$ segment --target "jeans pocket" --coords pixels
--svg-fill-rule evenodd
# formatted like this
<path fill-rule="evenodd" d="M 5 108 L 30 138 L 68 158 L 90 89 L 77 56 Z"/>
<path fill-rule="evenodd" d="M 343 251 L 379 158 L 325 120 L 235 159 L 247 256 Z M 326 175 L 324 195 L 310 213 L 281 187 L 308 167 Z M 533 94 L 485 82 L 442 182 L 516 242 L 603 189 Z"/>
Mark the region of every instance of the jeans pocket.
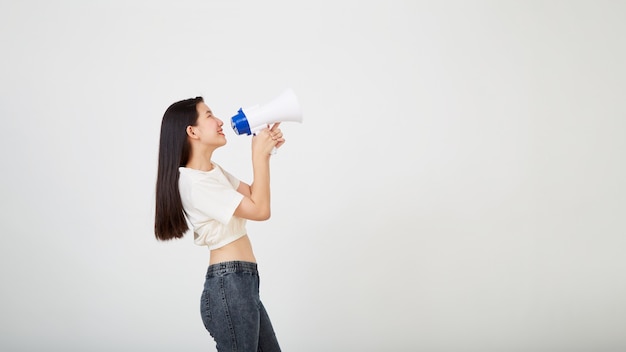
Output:
<path fill-rule="evenodd" d="M 209 324 L 211 320 L 210 299 L 208 290 L 203 290 L 201 297 L 201 308 L 200 306 L 202 320 L 205 327 L 205 329 L 209 330 Z"/>

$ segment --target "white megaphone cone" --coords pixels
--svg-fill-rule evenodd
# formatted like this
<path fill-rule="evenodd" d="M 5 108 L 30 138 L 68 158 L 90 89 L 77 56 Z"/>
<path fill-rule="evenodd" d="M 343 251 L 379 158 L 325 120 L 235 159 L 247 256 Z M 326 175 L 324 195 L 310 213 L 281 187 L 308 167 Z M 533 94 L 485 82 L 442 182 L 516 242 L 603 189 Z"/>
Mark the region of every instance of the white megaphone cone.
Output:
<path fill-rule="evenodd" d="M 302 112 L 295 93 L 290 89 L 288 89 L 271 101 L 261 106 L 255 106 L 248 108 L 240 108 L 237 115 L 231 117 L 231 125 L 234 131 L 239 135 L 246 134 L 248 135 L 256 133 L 264 128 L 269 124 L 287 121 L 297 122 L 302 123 Z"/>

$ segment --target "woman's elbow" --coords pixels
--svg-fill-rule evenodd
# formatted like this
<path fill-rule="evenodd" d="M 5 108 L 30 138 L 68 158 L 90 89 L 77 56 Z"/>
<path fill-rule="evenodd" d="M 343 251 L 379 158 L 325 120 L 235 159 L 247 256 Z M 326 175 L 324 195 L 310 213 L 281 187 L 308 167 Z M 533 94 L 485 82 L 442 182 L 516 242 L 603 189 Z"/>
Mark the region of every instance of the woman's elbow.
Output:
<path fill-rule="evenodd" d="M 270 209 L 266 209 L 259 212 L 258 217 L 256 220 L 259 221 L 265 221 L 270 219 L 271 215 L 271 211 Z"/>
<path fill-rule="evenodd" d="M 245 218 L 249 220 L 258 221 L 264 221 L 269 219 L 271 215 L 271 211 L 268 209 L 255 209 L 255 210 L 246 214 L 241 214 L 240 216 Z"/>
<path fill-rule="evenodd" d="M 252 201 L 248 201 L 244 200 L 235 210 L 234 215 L 243 218 L 250 220 L 257 221 L 264 221 L 269 219 L 271 215 L 271 212 L 269 204 L 256 203 Z"/>

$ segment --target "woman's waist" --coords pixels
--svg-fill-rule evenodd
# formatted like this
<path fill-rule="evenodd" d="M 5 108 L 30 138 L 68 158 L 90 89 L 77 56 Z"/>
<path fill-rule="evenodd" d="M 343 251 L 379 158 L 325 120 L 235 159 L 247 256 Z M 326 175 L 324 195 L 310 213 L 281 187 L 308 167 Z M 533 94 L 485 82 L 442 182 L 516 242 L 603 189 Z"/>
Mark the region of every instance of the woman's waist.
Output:
<path fill-rule="evenodd" d="M 226 262 L 239 261 L 243 262 L 256 263 L 256 259 L 253 252 L 252 245 L 247 234 L 219 248 L 210 250 L 210 259 L 209 264 L 211 265 Z"/>
<path fill-rule="evenodd" d="M 228 274 L 239 273 L 246 273 L 254 275 L 258 275 L 257 264 L 253 262 L 241 261 L 227 261 L 209 265 L 206 275 L 207 279 L 212 277 L 223 276 Z"/>

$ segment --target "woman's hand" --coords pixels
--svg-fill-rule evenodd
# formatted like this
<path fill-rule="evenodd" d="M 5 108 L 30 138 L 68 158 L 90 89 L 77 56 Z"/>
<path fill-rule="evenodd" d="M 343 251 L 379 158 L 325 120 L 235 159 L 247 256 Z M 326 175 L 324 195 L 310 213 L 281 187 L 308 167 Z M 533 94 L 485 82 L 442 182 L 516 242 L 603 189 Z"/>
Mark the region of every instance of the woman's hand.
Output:
<path fill-rule="evenodd" d="M 279 127 L 280 126 L 280 122 L 274 124 L 270 127 L 264 129 L 257 133 L 252 139 L 252 147 L 253 157 L 256 155 L 268 155 L 272 154 L 273 149 L 281 147 L 285 142 L 282 132 Z"/>
<path fill-rule="evenodd" d="M 279 127 L 280 123 L 281 122 L 278 122 L 273 125 L 270 129 L 270 136 L 271 134 L 273 140 L 276 141 L 275 148 L 280 148 L 285 142 L 285 140 L 282 132 Z"/>

